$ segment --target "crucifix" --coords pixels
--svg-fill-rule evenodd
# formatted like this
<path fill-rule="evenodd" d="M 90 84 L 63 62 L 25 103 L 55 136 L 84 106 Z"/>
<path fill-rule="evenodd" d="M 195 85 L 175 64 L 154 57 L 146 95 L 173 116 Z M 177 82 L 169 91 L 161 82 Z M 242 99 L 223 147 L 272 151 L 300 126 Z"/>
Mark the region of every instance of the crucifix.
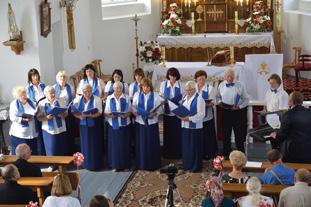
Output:
<path fill-rule="evenodd" d="M 130 19 L 133 20 L 135 23 L 135 36 L 134 40 L 135 38 L 136 53 L 136 63 L 137 67 L 135 68 L 139 68 L 139 54 L 138 41 L 139 37 L 138 36 L 138 21 L 141 20 L 137 15 L 136 13 L 134 17 L 135 18 Z"/>
<path fill-rule="evenodd" d="M 219 9 L 216 8 L 216 5 L 214 5 L 213 9 L 207 9 L 209 10 L 205 13 L 210 17 L 210 15 L 213 19 L 213 21 L 217 21 L 217 18 L 222 16 L 224 12 L 223 10 Z"/>

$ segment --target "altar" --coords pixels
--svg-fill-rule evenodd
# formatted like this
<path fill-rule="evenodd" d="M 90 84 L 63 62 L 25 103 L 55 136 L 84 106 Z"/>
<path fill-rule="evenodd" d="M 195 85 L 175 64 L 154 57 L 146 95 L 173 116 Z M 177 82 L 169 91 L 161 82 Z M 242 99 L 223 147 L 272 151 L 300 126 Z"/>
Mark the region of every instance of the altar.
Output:
<path fill-rule="evenodd" d="M 236 61 L 245 61 L 245 54 L 260 54 L 275 53 L 275 46 L 272 32 L 268 32 L 264 33 L 242 33 L 238 34 L 232 33 L 208 33 L 192 35 L 190 34 L 183 34 L 179 36 L 158 35 L 157 40 L 162 47 L 165 48 L 165 60 L 173 62 L 186 62 L 205 61 L 209 61 L 217 51 L 227 49 L 231 46 L 235 47 L 234 48 L 234 55 Z"/>

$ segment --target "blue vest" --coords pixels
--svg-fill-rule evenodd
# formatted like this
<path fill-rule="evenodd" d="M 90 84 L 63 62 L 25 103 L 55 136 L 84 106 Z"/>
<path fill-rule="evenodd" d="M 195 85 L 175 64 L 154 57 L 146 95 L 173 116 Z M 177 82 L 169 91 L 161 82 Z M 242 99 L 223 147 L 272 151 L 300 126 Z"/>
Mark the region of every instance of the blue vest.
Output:
<path fill-rule="evenodd" d="M 129 110 L 129 105 L 126 100 L 125 98 L 121 97 L 120 100 L 120 106 L 121 112 L 128 112 Z M 110 108 L 111 112 L 117 112 L 117 109 L 116 102 L 115 98 L 111 98 L 110 101 Z M 114 117 L 113 119 L 112 117 L 112 125 L 113 129 L 119 129 L 119 124 L 118 117 Z M 127 122 L 127 118 L 121 118 L 121 126 L 126 126 Z"/>
<path fill-rule="evenodd" d="M 190 113 L 189 116 L 195 116 L 193 115 L 197 114 L 197 105 L 199 94 L 197 93 L 196 92 L 195 96 L 190 105 L 190 111 L 189 109 Z M 189 121 L 189 128 L 194 129 L 196 129 L 196 123 L 195 123 L 191 121 Z M 183 101 L 184 104 L 185 100 L 185 98 Z"/>
<path fill-rule="evenodd" d="M 65 86 L 68 97 L 68 101 L 67 105 L 73 100 L 73 96 L 71 88 L 67 83 Z M 55 86 L 55 93 L 57 98 L 59 98 L 59 97 L 61 93 L 61 86 L 57 83 Z"/>

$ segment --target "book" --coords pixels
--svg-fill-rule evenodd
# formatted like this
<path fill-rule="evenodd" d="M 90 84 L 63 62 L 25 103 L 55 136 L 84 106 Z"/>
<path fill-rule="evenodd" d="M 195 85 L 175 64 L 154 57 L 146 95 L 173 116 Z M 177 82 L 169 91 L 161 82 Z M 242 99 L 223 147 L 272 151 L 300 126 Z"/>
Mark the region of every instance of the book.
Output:
<path fill-rule="evenodd" d="M 162 102 L 157 106 L 153 108 L 150 112 L 151 113 L 153 113 L 157 111 L 160 107 L 164 105 L 165 101 Z"/>
<path fill-rule="evenodd" d="M 46 112 L 48 113 L 46 114 L 51 115 L 58 115 L 63 113 L 67 111 L 68 109 L 69 108 L 55 107 L 50 110 Z"/>
<path fill-rule="evenodd" d="M 98 109 L 96 108 L 91 108 L 93 109 L 86 110 L 82 112 L 82 114 L 86 114 L 86 115 L 90 114 L 94 114 L 98 112 Z"/>
<path fill-rule="evenodd" d="M 178 105 L 170 101 L 168 101 L 169 107 L 172 113 L 173 113 L 178 116 L 184 118 L 182 117 L 186 117 L 190 115 L 190 111 L 184 106 L 182 104 Z"/>
<path fill-rule="evenodd" d="M 246 165 L 244 166 L 246 167 L 257 168 L 261 168 L 262 166 L 262 162 L 247 161 Z"/>
<path fill-rule="evenodd" d="M 274 129 L 279 129 L 281 125 L 279 117 L 276 113 L 272 113 L 274 114 L 268 114 L 266 117 L 267 122 L 270 126 L 271 127 Z"/>
<path fill-rule="evenodd" d="M 33 119 L 35 115 L 36 114 L 19 113 L 18 112 L 17 117 L 26 118 Z"/>

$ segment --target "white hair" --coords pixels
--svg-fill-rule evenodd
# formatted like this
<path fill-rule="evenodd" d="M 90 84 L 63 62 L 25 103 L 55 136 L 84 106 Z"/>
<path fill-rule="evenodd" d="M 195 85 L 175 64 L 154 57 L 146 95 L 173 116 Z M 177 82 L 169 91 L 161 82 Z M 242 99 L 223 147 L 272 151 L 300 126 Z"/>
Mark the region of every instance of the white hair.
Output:
<path fill-rule="evenodd" d="M 246 188 L 249 193 L 251 197 L 252 206 L 257 206 L 259 205 L 260 197 L 261 183 L 259 179 L 260 178 L 255 177 L 251 177 L 247 182 L 246 184 Z"/>
<path fill-rule="evenodd" d="M 20 144 L 16 147 L 15 152 L 17 157 L 23 159 L 25 158 L 25 155 L 29 152 L 27 151 L 31 149 L 30 148 L 27 144 L 23 143 L 24 144 Z"/>
<path fill-rule="evenodd" d="M 58 72 L 56 76 L 56 80 L 58 84 L 60 82 L 60 78 L 61 76 L 65 76 L 67 81 L 68 79 L 68 77 L 65 71 L 63 70 L 62 70 Z"/>
<path fill-rule="evenodd" d="M 19 97 L 22 93 L 26 93 L 26 88 L 23 86 L 15 86 L 17 87 L 13 88 L 12 94 L 15 99 L 18 99 Z"/>
<path fill-rule="evenodd" d="M 187 81 L 185 85 L 185 89 L 189 89 L 187 90 L 191 89 L 195 89 L 196 87 L 196 83 L 195 82 L 191 80 L 192 81 Z"/>
<path fill-rule="evenodd" d="M 234 75 L 232 76 L 235 77 L 235 73 L 233 69 L 229 68 L 227 69 L 226 69 L 224 73 L 224 77 L 225 77 L 230 74 Z"/>
<path fill-rule="evenodd" d="M 46 96 L 52 92 L 53 91 L 54 91 L 56 90 L 52 87 L 54 86 L 49 85 L 45 87 L 43 93 L 44 91 L 44 95 Z"/>
<path fill-rule="evenodd" d="M 121 87 L 121 91 L 123 89 L 123 85 L 120 81 L 116 81 L 113 85 L 113 89 L 115 89 L 119 87 L 120 89 Z"/>
<path fill-rule="evenodd" d="M 81 89 L 83 90 L 81 91 L 88 89 L 92 91 L 92 86 L 90 84 L 86 83 L 87 84 L 83 84 Z"/>

